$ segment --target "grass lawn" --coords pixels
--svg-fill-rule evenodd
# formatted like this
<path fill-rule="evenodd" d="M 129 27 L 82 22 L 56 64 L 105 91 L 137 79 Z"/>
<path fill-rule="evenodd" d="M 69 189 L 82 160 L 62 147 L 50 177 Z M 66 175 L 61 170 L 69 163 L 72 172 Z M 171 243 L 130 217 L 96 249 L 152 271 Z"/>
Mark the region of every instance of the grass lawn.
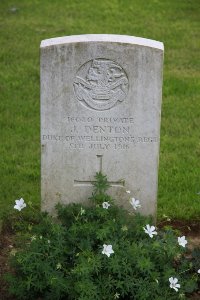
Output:
<path fill-rule="evenodd" d="M 200 0 L 104 0 L 96 2 L 89 0 L 11 0 L 0 0 L 0 7 L 0 117 L 1 138 L 0 155 L 0 170 L 1 174 L 0 193 L 0 217 L 14 205 L 14 200 L 22 197 L 26 200 L 39 205 L 40 201 L 40 154 L 39 69 L 39 46 L 41 40 L 53 37 L 89 33 L 102 33 L 123 34 L 144 37 L 164 42 L 165 54 L 162 118 L 159 178 L 158 209 L 158 216 L 161 220 L 164 214 L 172 218 L 187 219 L 200 219 L 200 101 L 198 94 L 200 87 L 200 47 L 199 32 Z"/>

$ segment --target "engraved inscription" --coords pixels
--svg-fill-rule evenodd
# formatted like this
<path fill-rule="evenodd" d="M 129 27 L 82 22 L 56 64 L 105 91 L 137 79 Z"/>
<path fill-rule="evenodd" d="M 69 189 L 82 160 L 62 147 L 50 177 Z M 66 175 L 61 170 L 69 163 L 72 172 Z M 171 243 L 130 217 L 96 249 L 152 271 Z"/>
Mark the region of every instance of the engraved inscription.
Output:
<path fill-rule="evenodd" d="M 123 102 L 128 92 L 128 78 L 125 72 L 122 67 L 118 64 L 110 60 L 106 59 L 102 59 L 98 58 L 90 61 L 81 66 L 76 75 L 74 82 L 74 91 L 77 98 L 84 106 L 92 109 L 101 111 L 110 109 L 115 106 L 119 102 Z"/>
<path fill-rule="evenodd" d="M 132 146 L 136 146 L 138 144 L 146 144 L 157 143 L 159 138 L 155 137 L 151 137 L 131 136 L 103 136 L 105 135 L 99 136 L 92 135 L 90 136 L 83 135 L 71 136 L 66 136 L 47 134 L 49 135 L 42 135 L 42 141 L 67 142 L 65 143 L 67 144 L 69 149 L 77 149 L 81 150 L 81 149 L 102 150 L 107 150 L 111 149 L 116 150 L 127 150 L 131 148 Z"/>
<path fill-rule="evenodd" d="M 135 130 L 135 122 L 133 117 L 99 117 L 95 116 L 91 117 L 85 117 L 67 116 L 66 120 L 68 124 L 66 131 L 62 134 L 50 132 L 42 135 L 42 142 L 49 141 L 56 143 L 62 142 L 68 150 L 82 150 L 86 149 L 91 150 L 106 150 L 104 151 L 113 150 L 126 151 L 138 145 L 144 145 L 144 147 L 149 144 L 156 143 L 159 141 L 158 137 L 149 135 L 150 136 L 144 135 Z"/>

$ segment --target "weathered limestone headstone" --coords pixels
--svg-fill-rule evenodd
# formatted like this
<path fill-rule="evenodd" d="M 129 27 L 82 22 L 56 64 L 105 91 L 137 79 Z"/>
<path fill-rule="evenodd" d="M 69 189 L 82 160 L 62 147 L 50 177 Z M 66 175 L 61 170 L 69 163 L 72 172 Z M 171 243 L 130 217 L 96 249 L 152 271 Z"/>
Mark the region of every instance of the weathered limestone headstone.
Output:
<path fill-rule="evenodd" d="M 53 213 L 55 203 L 86 202 L 92 191 L 92 182 L 97 171 L 101 171 L 106 174 L 111 184 L 110 192 L 114 197 L 119 205 L 123 205 L 126 209 L 131 209 L 126 191 L 131 189 L 131 194 L 142 202 L 141 213 L 155 215 L 156 209 L 160 124 L 162 83 L 163 53 L 163 44 L 156 41 L 129 36 L 109 35 L 82 35 L 80 36 L 70 36 L 45 40 L 41 44 L 41 136 L 42 154 L 41 169 L 42 209 Z"/>

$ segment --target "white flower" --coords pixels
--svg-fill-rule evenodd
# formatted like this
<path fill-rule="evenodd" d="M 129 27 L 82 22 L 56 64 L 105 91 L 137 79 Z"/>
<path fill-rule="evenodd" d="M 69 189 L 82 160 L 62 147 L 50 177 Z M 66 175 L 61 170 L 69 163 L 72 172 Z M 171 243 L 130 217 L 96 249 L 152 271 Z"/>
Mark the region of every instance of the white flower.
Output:
<path fill-rule="evenodd" d="M 112 250 L 112 245 L 108 245 L 104 244 L 103 247 L 102 255 L 103 254 L 104 254 L 108 256 L 109 258 L 111 254 L 114 253 L 113 248 Z"/>
<path fill-rule="evenodd" d="M 186 239 L 185 240 L 185 236 L 181 236 L 183 237 L 178 237 L 178 242 L 180 246 L 185 247 L 186 244 L 188 243 Z"/>
<path fill-rule="evenodd" d="M 14 209 L 16 209 L 20 211 L 24 208 L 26 207 L 26 203 L 24 201 L 22 197 L 20 200 L 15 200 L 16 206 L 15 204 Z"/>
<path fill-rule="evenodd" d="M 147 223 L 146 228 L 144 226 L 143 228 L 146 233 L 147 233 L 152 239 L 153 235 L 157 235 L 157 232 L 155 230 L 155 226 L 151 226 L 148 224 Z"/>
<path fill-rule="evenodd" d="M 84 210 L 81 206 L 81 212 L 80 210 L 81 217 L 84 213 L 85 215 L 85 208 Z"/>
<path fill-rule="evenodd" d="M 123 232 L 128 231 L 128 227 L 125 225 L 124 224 L 121 228 L 121 229 Z"/>
<path fill-rule="evenodd" d="M 34 235 L 31 237 L 31 241 L 37 240 L 36 239 L 36 235 Z"/>
<path fill-rule="evenodd" d="M 56 268 L 56 270 L 60 270 L 62 267 L 61 263 L 57 263 Z"/>
<path fill-rule="evenodd" d="M 196 272 L 200 274 L 200 269 Z"/>
<path fill-rule="evenodd" d="M 51 243 L 50 240 L 47 240 L 47 243 L 50 244 Z"/>
<path fill-rule="evenodd" d="M 108 209 L 109 205 L 110 206 L 109 202 L 103 202 L 102 205 L 103 208 Z"/>
<path fill-rule="evenodd" d="M 129 194 L 130 194 L 130 190 L 127 190 L 126 193 Z"/>
<path fill-rule="evenodd" d="M 115 293 L 114 298 L 115 299 L 119 299 L 120 294 L 119 293 Z"/>
<path fill-rule="evenodd" d="M 178 284 L 178 279 L 176 278 L 170 277 L 169 280 L 170 284 L 170 288 L 173 288 L 177 293 L 178 289 L 179 287 L 180 289 L 180 284 Z"/>
<path fill-rule="evenodd" d="M 141 207 L 140 202 L 141 201 L 134 199 L 136 198 L 131 198 L 130 203 L 133 207 L 135 209 L 136 211 L 136 209 Z"/>

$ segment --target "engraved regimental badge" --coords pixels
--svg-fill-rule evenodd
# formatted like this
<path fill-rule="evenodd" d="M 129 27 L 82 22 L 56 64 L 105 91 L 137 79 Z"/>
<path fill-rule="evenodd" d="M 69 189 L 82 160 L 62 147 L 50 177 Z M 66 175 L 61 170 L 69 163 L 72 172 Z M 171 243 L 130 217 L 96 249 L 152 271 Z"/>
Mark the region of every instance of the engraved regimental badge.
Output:
<path fill-rule="evenodd" d="M 81 66 L 78 71 L 75 78 L 74 83 L 74 91 L 77 98 L 81 103 L 87 107 L 92 109 L 101 111 L 110 109 L 115 106 L 118 102 L 122 102 L 125 98 L 128 92 L 128 79 L 126 74 L 122 67 L 116 63 L 110 60 L 106 59 L 102 59 L 98 58 L 98 59 L 91 60 Z"/>

